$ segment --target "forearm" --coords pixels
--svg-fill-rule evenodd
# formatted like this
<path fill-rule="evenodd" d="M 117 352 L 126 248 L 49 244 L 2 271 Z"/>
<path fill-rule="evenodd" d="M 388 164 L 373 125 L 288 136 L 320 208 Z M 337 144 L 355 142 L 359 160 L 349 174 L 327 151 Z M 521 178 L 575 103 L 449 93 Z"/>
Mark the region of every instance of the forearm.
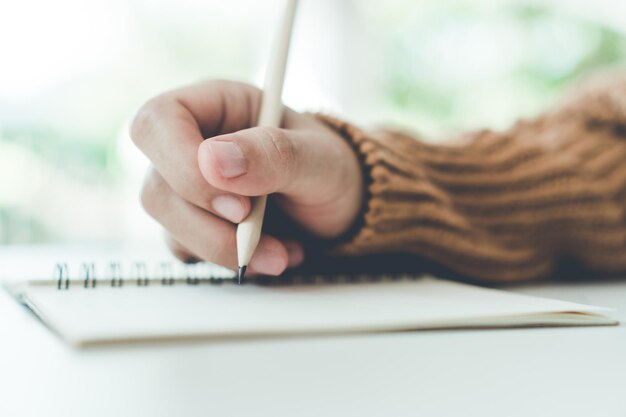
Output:
<path fill-rule="evenodd" d="M 369 181 L 367 188 L 368 194 L 361 227 L 351 241 L 338 247 L 336 252 L 351 255 L 388 252 L 409 252 L 431 260 L 468 277 L 486 281 L 510 281 L 535 279 L 550 275 L 563 257 L 573 257 L 587 267 L 600 273 L 626 272 L 626 226 L 624 207 L 626 203 L 626 143 L 622 137 L 626 132 L 626 94 L 622 83 L 584 94 L 553 111 L 530 121 L 520 122 L 506 132 L 499 133 L 484 131 L 466 135 L 459 144 L 451 146 L 428 145 L 406 134 L 386 131 L 364 132 L 350 125 L 331 118 L 323 119 L 354 143 L 362 158 Z"/>

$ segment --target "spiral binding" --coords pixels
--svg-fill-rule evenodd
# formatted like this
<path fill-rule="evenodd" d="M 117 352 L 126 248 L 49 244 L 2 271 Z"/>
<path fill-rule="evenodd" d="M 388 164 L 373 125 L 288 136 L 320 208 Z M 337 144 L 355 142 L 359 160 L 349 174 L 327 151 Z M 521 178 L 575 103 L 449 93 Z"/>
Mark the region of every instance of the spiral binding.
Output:
<path fill-rule="evenodd" d="M 162 262 L 159 264 L 161 279 L 161 284 L 164 285 L 173 285 L 175 281 L 173 268 L 171 263 L 169 262 Z"/>
<path fill-rule="evenodd" d="M 65 263 L 55 265 L 55 274 L 57 278 L 58 283 L 57 287 L 59 290 L 64 289 L 69 289 L 69 272 L 68 267 L 66 263 Z"/>
<path fill-rule="evenodd" d="M 218 274 L 202 273 L 201 268 L 195 265 L 183 265 L 184 273 L 177 276 L 173 263 L 164 261 L 155 264 L 154 274 L 150 274 L 147 262 L 132 262 L 128 269 L 128 274 L 124 274 L 121 262 L 109 262 L 105 269 L 105 274 L 98 276 L 95 262 L 83 262 L 79 265 L 77 278 L 71 278 L 71 271 L 67 263 L 57 263 L 54 268 L 53 278 L 58 290 L 67 290 L 74 285 L 80 284 L 84 289 L 93 289 L 106 283 L 110 287 L 119 288 L 129 285 L 140 287 L 146 287 L 150 285 L 159 284 L 163 286 L 172 286 L 178 283 L 185 283 L 189 285 L 197 285 L 201 283 L 219 284 L 232 280 L 235 276 L 223 276 Z"/>
<path fill-rule="evenodd" d="M 111 262 L 108 267 L 110 279 L 111 287 L 121 287 L 123 284 L 123 280 L 120 263 L 118 262 Z"/>
<path fill-rule="evenodd" d="M 172 262 L 163 261 L 154 264 L 152 269 L 156 273 L 150 274 L 147 262 L 131 262 L 127 275 L 123 273 L 124 268 L 120 262 L 109 262 L 105 269 L 105 275 L 98 276 L 95 262 L 84 262 L 80 264 L 78 278 L 70 279 L 70 269 L 67 263 L 56 263 L 54 270 L 54 279 L 58 290 L 67 290 L 74 285 L 78 285 L 86 289 L 93 289 L 108 284 L 109 287 L 120 288 L 130 285 L 141 287 L 147 287 L 151 285 L 172 286 L 176 284 L 183 284 L 195 286 L 201 284 L 221 284 L 225 282 L 234 282 L 235 275 L 202 272 L 201 264 L 190 265 L 184 264 L 182 272 L 176 273 L 176 268 Z M 301 285 L 361 283 L 404 280 L 414 280 L 420 276 L 401 274 L 373 274 L 293 275 L 288 274 L 277 277 L 263 276 L 256 277 L 252 280 L 255 284 L 264 286 Z"/>
<path fill-rule="evenodd" d="M 84 288 L 95 288 L 97 282 L 95 274 L 95 263 L 82 263 L 81 266 L 81 274 L 84 278 Z"/>

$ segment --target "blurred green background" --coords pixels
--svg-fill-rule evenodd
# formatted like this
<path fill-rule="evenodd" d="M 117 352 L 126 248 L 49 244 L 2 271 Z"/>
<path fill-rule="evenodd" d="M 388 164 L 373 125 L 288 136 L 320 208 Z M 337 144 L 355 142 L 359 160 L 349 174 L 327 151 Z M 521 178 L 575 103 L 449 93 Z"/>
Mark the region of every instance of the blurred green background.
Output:
<path fill-rule="evenodd" d="M 28 0 L 5 5 L 0 21 L 0 162 L 0 243 L 150 240 L 159 230 L 142 214 L 136 197 L 146 162 L 127 139 L 127 123 L 141 103 L 160 91 L 206 78 L 229 78 L 253 82 L 259 81 L 278 1 L 176 2 L 133 0 L 44 2 Z M 302 0 L 284 101 L 300 110 L 311 109 L 329 111 L 365 124 L 389 123 L 422 132 L 434 141 L 460 130 L 485 127 L 502 128 L 518 118 L 532 116 L 556 102 L 560 93 L 585 75 L 609 67 L 619 66 L 626 58 L 626 9 L 618 2 L 479 0 L 434 1 L 374 0 L 332 1 Z"/>

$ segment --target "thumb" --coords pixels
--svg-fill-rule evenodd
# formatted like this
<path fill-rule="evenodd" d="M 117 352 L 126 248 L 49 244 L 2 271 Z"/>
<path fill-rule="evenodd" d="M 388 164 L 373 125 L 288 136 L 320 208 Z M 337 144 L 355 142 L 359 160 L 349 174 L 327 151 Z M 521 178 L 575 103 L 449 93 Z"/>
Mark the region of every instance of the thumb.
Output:
<path fill-rule="evenodd" d="M 293 197 L 308 194 L 321 184 L 328 184 L 333 175 L 332 168 L 337 166 L 329 158 L 327 147 L 333 146 L 315 137 L 315 132 L 289 130 L 276 128 L 256 127 L 205 140 L 200 146 L 198 152 L 199 167 L 205 179 L 214 187 L 240 195 L 254 196 L 274 193 L 278 192 Z"/>
<path fill-rule="evenodd" d="M 318 126 L 314 128 L 292 130 L 260 127 L 248 129 L 205 140 L 198 149 L 198 163 L 203 176 L 212 186 L 235 194 L 250 196 L 278 193 L 287 198 L 277 200 L 282 209 L 308 230 L 321 237 L 330 238 L 340 235 L 351 225 L 358 214 L 362 203 L 363 179 L 357 156 L 344 139 L 328 128 Z"/>

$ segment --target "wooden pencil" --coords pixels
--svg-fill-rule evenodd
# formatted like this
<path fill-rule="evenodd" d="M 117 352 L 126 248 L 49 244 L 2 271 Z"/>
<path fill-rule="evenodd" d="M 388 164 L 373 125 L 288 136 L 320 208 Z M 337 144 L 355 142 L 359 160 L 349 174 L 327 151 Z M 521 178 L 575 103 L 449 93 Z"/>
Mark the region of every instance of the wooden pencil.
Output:
<path fill-rule="evenodd" d="M 264 88 L 257 126 L 266 127 L 280 127 L 282 118 L 283 110 L 281 98 L 285 75 L 290 42 L 297 3 L 297 0 L 286 0 L 282 19 L 279 25 L 274 46 L 266 71 Z M 239 270 L 238 275 L 238 283 L 242 282 L 248 265 L 260 240 L 267 197 L 265 195 L 251 198 L 251 210 L 248 216 L 237 227 L 236 238 Z"/>

